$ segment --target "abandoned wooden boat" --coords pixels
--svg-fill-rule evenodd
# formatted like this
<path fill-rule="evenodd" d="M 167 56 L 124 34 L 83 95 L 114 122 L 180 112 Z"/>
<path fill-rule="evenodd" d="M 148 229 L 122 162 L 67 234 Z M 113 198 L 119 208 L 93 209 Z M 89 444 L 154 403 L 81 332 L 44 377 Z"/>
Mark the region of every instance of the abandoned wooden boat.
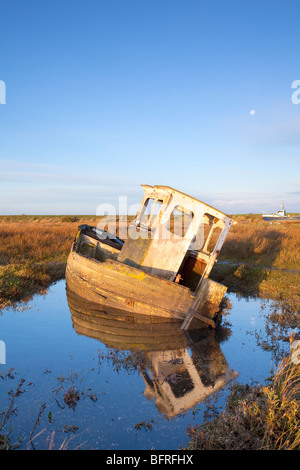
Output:
<path fill-rule="evenodd" d="M 208 278 L 233 221 L 227 215 L 196 199 L 167 186 L 156 186 L 142 185 L 145 193 L 136 217 L 129 225 L 125 237 L 119 238 L 106 229 L 103 220 L 96 228 L 84 224 L 79 227 L 67 261 L 66 276 L 67 288 L 81 297 L 108 307 L 120 310 L 127 314 L 147 315 L 150 323 L 182 322 L 182 329 L 190 329 L 215 326 L 221 301 L 226 291 L 226 287 Z"/>

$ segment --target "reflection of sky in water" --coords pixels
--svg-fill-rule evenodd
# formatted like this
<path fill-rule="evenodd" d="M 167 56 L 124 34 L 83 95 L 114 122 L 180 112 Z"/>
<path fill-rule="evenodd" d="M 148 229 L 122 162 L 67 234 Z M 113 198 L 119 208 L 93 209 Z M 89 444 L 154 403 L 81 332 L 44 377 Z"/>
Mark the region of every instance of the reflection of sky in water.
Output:
<path fill-rule="evenodd" d="M 47 403 L 36 432 L 47 429 L 36 441 L 37 448 L 46 447 L 46 436 L 55 430 L 55 442 L 57 446 L 66 438 L 74 437 L 69 446 L 73 448 L 82 443 L 84 448 L 115 449 L 177 449 L 187 441 L 185 432 L 188 425 L 200 423 L 206 406 L 203 401 L 184 413 L 168 419 L 159 411 L 151 395 L 153 388 L 146 389 L 145 378 L 136 370 L 127 371 L 121 367 L 117 372 L 116 365 L 104 358 L 108 351 L 105 345 L 95 339 L 78 334 L 74 331 L 65 293 L 65 281 L 60 281 L 50 289 L 48 295 L 35 297 L 23 311 L 4 311 L 0 319 L 0 339 L 6 342 L 6 365 L 0 367 L 4 371 L 14 368 L 15 380 L 0 380 L 0 403 L 7 403 L 7 391 L 17 386 L 17 380 L 24 378 L 34 384 L 26 386 L 26 392 L 18 398 L 18 415 L 12 419 L 12 438 L 16 440 L 23 434 L 25 443 L 35 423 L 41 405 Z M 238 382 L 261 381 L 268 376 L 272 367 L 272 354 L 257 346 L 254 330 L 264 330 L 264 318 L 260 313 L 261 301 L 257 299 L 238 299 L 234 294 L 229 294 L 233 307 L 227 318 L 231 324 L 232 335 L 219 346 L 230 368 L 239 373 Z M 65 404 L 63 398 L 65 392 L 73 385 L 82 394 L 74 412 Z M 162 368 L 153 369 L 156 358 L 152 356 L 153 370 L 146 369 L 151 379 L 159 379 L 160 390 L 164 393 L 162 385 L 169 390 L 159 374 Z M 216 402 L 217 406 L 223 406 L 227 388 L 226 385 Z M 78 431 L 74 434 L 62 432 L 65 426 L 78 426 Z M 167 355 L 167 362 L 174 364 L 174 372 L 180 364 Z M 193 354 L 193 347 L 188 346 L 187 351 Z M 169 373 L 168 380 L 173 381 L 173 374 Z M 98 398 L 95 402 L 91 396 Z"/>
<path fill-rule="evenodd" d="M 229 295 L 232 302 L 233 307 L 228 318 L 231 324 L 232 335 L 227 343 L 222 344 L 222 349 L 227 360 L 231 367 L 239 372 L 239 382 L 246 382 L 252 379 L 262 382 L 265 378 L 269 377 L 271 371 L 274 366 L 271 353 L 263 350 L 257 346 L 257 342 L 255 336 L 255 331 L 264 330 L 265 321 L 261 311 L 261 299 L 247 299 L 239 298 L 233 294 Z"/>

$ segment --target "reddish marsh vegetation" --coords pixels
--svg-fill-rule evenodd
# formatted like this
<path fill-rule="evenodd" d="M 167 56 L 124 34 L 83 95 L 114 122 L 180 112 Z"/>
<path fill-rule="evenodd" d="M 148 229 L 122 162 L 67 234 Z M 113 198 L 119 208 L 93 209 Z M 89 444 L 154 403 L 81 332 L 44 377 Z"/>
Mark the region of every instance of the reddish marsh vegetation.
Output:
<path fill-rule="evenodd" d="M 242 262 L 246 262 L 262 266 L 295 269 L 300 270 L 300 224 L 289 224 L 271 225 L 266 223 L 262 224 L 253 222 L 248 224 L 239 223 L 233 226 L 224 244 L 221 254 L 221 258 L 231 259 Z"/>
<path fill-rule="evenodd" d="M 66 223 L 54 224 L 46 223 L 40 224 L 32 222 L 26 223 L 1 223 L 0 228 L 0 266 L 11 264 L 23 264 L 29 261 L 30 262 L 64 261 L 70 249 L 70 244 L 75 234 L 76 226 L 72 223 Z"/>
<path fill-rule="evenodd" d="M 77 227 L 77 223 L 71 222 L 63 222 L 62 217 L 52 218 L 29 218 L 15 217 L 16 222 L 12 217 L 1 217 L 0 222 L 0 308 L 27 297 L 36 292 L 42 292 L 52 282 L 64 277 L 66 261 Z"/>
<path fill-rule="evenodd" d="M 231 290 L 243 294 L 264 296 L 276 299 L 288 299 L 298 306 L 300 302 L 300 223 L 293 223 L 271 224 L 262 221 L 260 216 L 236 216 L 235 218 L 238 223 L 232 227 L 225 242 L 219 257 L 219 263 L 215 265 L 212 274 L 213 279 L 224 284 Z M 222 260 L 230 261 L 226 264 L 221 264 Z"/>

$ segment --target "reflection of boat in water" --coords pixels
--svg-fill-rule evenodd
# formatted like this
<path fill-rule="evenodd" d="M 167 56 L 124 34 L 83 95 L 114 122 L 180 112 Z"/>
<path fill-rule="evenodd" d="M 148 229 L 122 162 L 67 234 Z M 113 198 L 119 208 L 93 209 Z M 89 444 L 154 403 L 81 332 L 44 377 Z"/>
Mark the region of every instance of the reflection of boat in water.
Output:
<path fill-rule="evenodd" d="M 146 385 L 144 393 L 148 399 L 154 399 L 158 410 L 167 417 L 171 418 L 186 411 L 217 391 L 237 375 L 228 365 L 222 352 L 214 330 L 207 330 L 183 332 L 180 328 L 180 322 L 162 325 L 157 323 L 145 323 L 145 316 L 126 319 L 125 312 L 112 309 L 104 309 L 94 302 L 88 302 L 67 289 L 67 296 L 74 329 L 78 334 L 97 339 L 103 343 L 109 348 L 115 348 L 122 351 L 126 350 L 136 365 L 138 359 L 138 369 Z"/>
<path fill-rule="evenodd" d="M 183 333 L 180 329 L 180 323 L 152 323 L 153 318 L 142 315 L 134 315 L 117 309 L 109 308 L 105 308 L 95 302 L 89 302 L 75 294 L 67 288 L 67 295 L 69 307 L 72 315 L 72 320 L 75 331 L 79 334 L 100 340 L 103 343 L 110 348 L 118 348 L 131 351 L 142 349 L 154 350 L 169 349 L 180 347 L 184 344 L 184 337 Z"/>
<path fill-rule="evenodd" d="M 80 225 L 67 262 L 66 281 L 71 290 L 89 300 L 99 303 L 104 307 L 110 307 L 131 313 L 155 317 L 161 322 L 181 321 L 183 330 L 213 326 L 218 321 L 219 305 L 228 288 L 208 278 L 233 221 L 223 213 L 196 199 L 167 186 L 155 186 L 143 185 L 144 195 L 136 218 L 131 222 L 122 239 L 116 237 L 116 230 L 108 231 L 104 225 L 102 229 L 85 225 Z"/>
<path fill-rule="evenodd" d="M 300 221 L 300 216 L 293 216 L 287 215 L 287 214 L 284 208 L 284 204 L 282 204 L 281 207 L 282 208 L 275 213 L 264 213 L 262 216 L 263 220 L 266 221 Z"/>
<path fill-rule="evenodd" d="M 160 412 L 170 418 L 186 411 L 196 405 L 207 397 L 211 395 L 221 388 L 228 382 L 237 376 L 237 373 L 231 370 L 226 361 L 213 331 L 200 334 L 192 340 L 189 333 L 185 334 L 187 342 L 185 346 L 177 350 L 157 351 L 147 353 L 147 359 L 145 367 L 140 367 L 140 371 L 146 384 L 146 388 L 144 392 L 145 396 L 150 399 L 155 399 L 155 403 Z"/>

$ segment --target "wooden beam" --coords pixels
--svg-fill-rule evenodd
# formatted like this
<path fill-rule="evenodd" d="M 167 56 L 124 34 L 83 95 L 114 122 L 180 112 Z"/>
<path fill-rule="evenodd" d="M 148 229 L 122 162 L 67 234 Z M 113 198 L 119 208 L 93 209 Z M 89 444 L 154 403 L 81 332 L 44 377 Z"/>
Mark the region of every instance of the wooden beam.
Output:
<path fill-rule="evenodd" d="M 214 321 L 206 316 L 200 314 L 201 311 L 205 312 L 205 307 L 206 301 L 215 306 L 219 307 L 221 301 L 227 289 L 226 287 L 207 278 L 204 278 L 202 284 L 201 288 L 196 295 L 194 301 L 192 305 L 189 309 L 185 318 L 181 326 L 181 330 L 187 330 L 190 326 L 191 322 L 194 317 L 214 327 L 215 327 Z"/>
<path fill-rule="evenodd" d="M 207 324 L 208 324 L 214 328 L 215 328 L 215 323 L 213 320 L 202 315 L 197 312 L 196 312 L 191 308 L 187 314 L 181 326 L 182 331 L 183 330 L 187 330 L 188 329 L 193 318 L 196 318 L 201 321 Z"/>

